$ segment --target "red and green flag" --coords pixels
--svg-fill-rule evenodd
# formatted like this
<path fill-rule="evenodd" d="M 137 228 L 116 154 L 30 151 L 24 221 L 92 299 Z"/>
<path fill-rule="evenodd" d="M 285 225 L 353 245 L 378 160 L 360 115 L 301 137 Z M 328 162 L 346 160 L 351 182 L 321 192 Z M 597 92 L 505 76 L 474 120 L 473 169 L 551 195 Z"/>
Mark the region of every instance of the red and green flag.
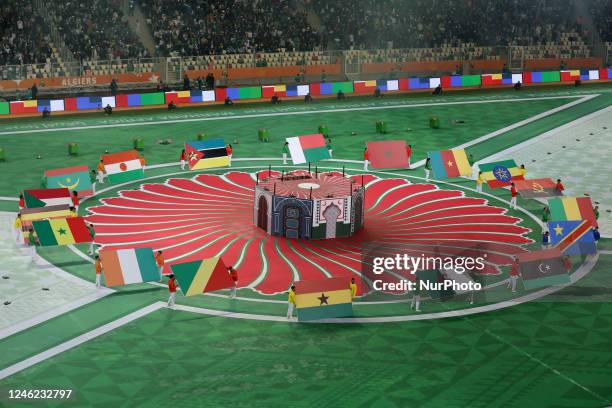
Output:
<path fill-rule="evenodd" d="M 479 169 L 482 173 L 482 177 L 487 183 L 490 188 L 495 188 L 507 186 L 516 181 L 524 179 L 523 173 L 520 167 L 519 168 L 514 160 L 505 160 L 496 162 L 479 164 Z"/>
<path fill-rule="evenodd" d="M 591 226 L 596 227 L 597 223 L 590 197 L 566 197 L 562 198 L 555 198 L 547 200 L 550 211 L 551 219 L 559 221 L 569 221 L 586 220 L 590 222 Z"/>
<path fill-rule="evenodd" d="M 41 246 L 48 246 L 69 245 L 79 243 L 91 242 L 91 236 L 82 217 L 71 217 L 69 218 L 62 218 L 46 220 L 33 221 L 32 224 L 37 235 Z"/>
<path fill-rule="evenodd" d="M 93 189 L 89 173 L 89 168 L 85 165 L 81 165 L 71 167 L 47 170 L 44 174 L 47 188 L 67 188 L 70 192 L 77 191 L 79 197 L 91 196 L 93 193 Z"/>
<path fill-rule="evenodd" d="M 228 272 L 226 267 L 220 257 L 214 257 L 196 261 L 180 263 L 171 265 L 171 269 L 177 280 L 182 291 L 185 296 L 191 296 L 221 289 L 225 289 L 233 287 L 233 282 Z"/>
<path fill-rule="evenodd" d="M 296 164 L 310 163 L 330 158 L 329 152 L 326 146 L 324 138 L 322 134 L 311 134 L 313 135 L 308 135 L 286 138 L 293 163 Z"/>
<path fill-rule="evenodd" d="M 343 277 L 312 280 L 308 280 L 295 282 L 296 304 L 297 312 L 299 321 L 307 321 L 343 317 L 348 317 L 353 315 L 352 304 L 352 298 L 348 278 Z"/>

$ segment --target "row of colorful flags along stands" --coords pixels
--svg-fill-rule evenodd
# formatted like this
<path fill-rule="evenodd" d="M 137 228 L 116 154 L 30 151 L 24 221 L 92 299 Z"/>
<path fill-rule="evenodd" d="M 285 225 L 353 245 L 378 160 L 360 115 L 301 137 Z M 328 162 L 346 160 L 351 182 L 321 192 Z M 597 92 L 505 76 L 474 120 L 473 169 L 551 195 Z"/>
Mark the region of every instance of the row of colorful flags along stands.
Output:
<path fill-rule="evenodd" d="M 87 96 L 58 99 L 45 99 L 21 101 L 0 102 L 0 115 L 50 112 L 101 109 L 107 106 L 115 107 L 130 107 L 166 105 L 172 102 L 176 104 L 186 104 L 208 102 L 222 102 L 228 97 L 233 100 L 247 99 L 252 100 L 260 99 L 268 100 L 275 94 L 280 97 L 302 97 L 308 94 L 315 96 L 336 94 L 341 91 L 345 94 L 368 94 L 378 90 L 386 92 L 433 89 L 440 85 L 444 88 L 479 87 L 510 85 L 520 82 L 525 85 L 543 83 L 608 80 L 612 78 L 612 68 L 565 70 L 557 71 L 539 71 L 516 73 L 505 73 L 470 75 L 453 75 L 437 77 L 417 77 L 394 79 L 364 80 L 302 84 L 283 84 L 239 87 L 217 88 L 213 90 L 198 90 L 126 94 L 111 96 Z"/>

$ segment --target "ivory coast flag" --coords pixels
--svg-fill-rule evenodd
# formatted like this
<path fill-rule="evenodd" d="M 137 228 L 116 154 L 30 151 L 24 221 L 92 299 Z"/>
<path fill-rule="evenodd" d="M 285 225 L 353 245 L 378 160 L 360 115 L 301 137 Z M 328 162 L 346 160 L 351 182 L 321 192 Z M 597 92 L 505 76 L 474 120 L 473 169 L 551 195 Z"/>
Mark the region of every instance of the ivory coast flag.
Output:
<path fill-rule="evenodd" d="M 135 283 L 139 283 L 159 280 L 159 271 L 151 248 L 138 248 L 134 249 L 108 250 L 100 250 L 100 256 L 103 268 L 106 286 L 121 286 Z"/>
<path fill-rule="evenodd" d="M 144 172 L 138 152 L 135 150 L 121 152 L 103 155 L 102 159 L 106 173 L 110 182 L 113 183 L 119 183 L 138 179 L 144 177 Z"/>
<path fill-rule="evenodd" d="M 349 316 L 353 316 L 352 305 L 352 298 L 349 283 L 349 279 L 345 277 L 339 277 L 295 282 L 296 304 L 299 321 L 306 321 Z"/>
<path fill-rule="evenodd" d="M 295 137 L 286 138 L 291 156 L 293 164 L 298 164 L 315 162 L 321 160 L 330 158 L 329 152 L 326 146 L 324 138 L 322 134 L 314 134 L 310 135 L 306 135 Z"/>
<path fill-rule="evenodd" d="M 175 276 L 184 295 L 189 296 L 232 287 L 233 282 L 229 275 L 226 267 L 220 257 L 214 257 L 196 261 L 180 263 L 171 265 L 172 272 Z"/>
<path fill-rule="evenodd" d="M 82 217 L 72 217 L 68 218 L 61 218 L 57 219 L 33 221 L 32 224 L 37 235 L 41 246 L 47 246 L 68 245 L 78 243 L 91 242 L 92 238 L 88 230 Z"/>

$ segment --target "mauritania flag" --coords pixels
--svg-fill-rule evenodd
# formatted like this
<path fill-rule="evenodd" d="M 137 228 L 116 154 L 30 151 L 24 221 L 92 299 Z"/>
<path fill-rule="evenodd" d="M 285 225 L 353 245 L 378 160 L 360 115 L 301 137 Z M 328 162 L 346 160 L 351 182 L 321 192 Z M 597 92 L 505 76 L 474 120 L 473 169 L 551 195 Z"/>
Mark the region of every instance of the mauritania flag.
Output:
<path fill-rule="evenodd" d="M 387 141 L 369 141 L 367 144 L 367 148 L 369 160 L 373 168 L 404 168 L 408 167 L 408 157 L 406 149 L 406 142 L 403 140 L 391 140 Z"/>
<path fill-rule="evenodd" d="M 596 218 L 593 209 L 592 203 L 590 197 L 566 197 L 562 198 L 548 199 L 548 205 L 550 209 L 551 219 L 563 221 L 567 220 L 586 220 L 590 222 L 591 226 L 597 226 Z"/>
<path fill-rule="evenodd" d="M 299 281 L 295 282 L 296 304 L 299 321 L 307 321 L 331 318 L 344 317 L 348 317 L 353 315 L 352 306 L 352 298 L 348 278 L 329 278 L 314 280 Z"/>
<path fill-rule="evenodd" d="M 198 141 L 190 141 L 185 144 L 185 150 L 186 156 L 190 170 L 194 170 L 217 167 L 225 167 L 230 165 L 229 157 L 227 152 L 226 145 L 223 139 L 210 139 L 212 140 Z"/>
<path fill-rule="evenodd" d="M 92 238 L 88 230 L 82 217 L 65 218 L 46 220 L 33 221 L 32 224 L 40 242 L 40 246 L 47 246 L 68 245 L 78 243 L 91 242 Z"/>
<path fill-rule="evenodd" d="M 532 179 L 518 180 L 514 183 L 516 188 L 523 198 L 539 198 L 559 196 L 564 195 L 556 189 L 556 184 L 551 178 L 543 178 L 541 179 Z"/>
<path fill-rule="evenodd" d="M 490 188 L 496 188 L 510 185 L 511 182 L 524 179 L 521 169 L 516 164 L 515 160 L 506 160 L 502 161 L 489 163 L 482 163 L 478 165 L 484 180 L 486 181 Z"/>
<path fill-rule="evenodd" d="M 472 171 L 464 149 L 451 149 L 453 150 L 433 151 L 428 153 L 432 170 L 435 178 L 441 180 L 445 179 L 471 175 Z"/>
<path fill-rule="evenodd" d="M 184 295 L 189 296 L 222 289 L 231 288 L 233 284 L 226 267 L 220 257 L 213 257 L 211 258 L 189 262 L 175 264 L 171 265 L 172 272 L 175 276 Z"/>
<path fill-rule="evenodd" d="M 69 205 L 59 205 L 55 206 L 51 206 L 34 208 L 29 209 L 27 208 L 22 209 L 20 213 L 22 217 L 22 221 L 25 224 L 37 220 L 46 219 L 65 218 L 70 217 L 71 214 Z"/>
<path fill-rule="evenodd" d="M 138 248 L 134 249 L 108 250 L 100 250 L 100 256 L 103 268 L 106 286 L 118 286 L 159 280 L 159 271 L 151 248 Z"/>
<path fill-rule="evenodd" d="M 67 188 L 51 188 L 47 189 L 40 189 L 24 190 L 23 194 L 25 203 L 25 208 L 36 208 L 63 205 L 71 206 L 72 202 L 70 192 Z"/>
<path fill-rule="evenodd" d="M 307 135 L 285 138 L 289 145 L 289 149 L 293 163 L 298 164 L 309 163 L 330 158 L 329 152 L 326 146 L 324 138 L 322 134 L 313 134 L 311 135 Z"/>
<path fill-rule="evenodd" d="M 77 191 L 79 197 L 91 196 L 93 193 L 93 189 L 89 174 L 89 168 L 85 165 L 80 165 L 66 168 L 54 169 L 45 171 L 44 175 L 46 179 L 46 188 L 67 188 L 70 192 Z"/>
<path fill-rule="evenodd" d="M 565 255 L 570 255 L 570 256 L 596 253 L 596 248 L 594 236 L 592 232 L 592 227 L 590 222 L 586 220 L 578 221 L 552 221 L 548 222 L 548 226 L 550 234 L 551 243 Z"/>
<path fill-rule="evenodd" d="M 570 277 L 563 265 L 561 251 L 557 248 L 552 248 L 525 253 L 518 255 L 519 267 L 525 288 L 529 290 L 541 287 L 553 285 L 565 284 L 570 282 Z"/>
<path fill-rule="evenodd" d="M 138 152 L 135 150 L 121 152 L 103 155 L 102 158 L 104 166 L 108 179 L 112 183 L 120 183 L 138 179 L 143 177 L 144 173 Z"/>

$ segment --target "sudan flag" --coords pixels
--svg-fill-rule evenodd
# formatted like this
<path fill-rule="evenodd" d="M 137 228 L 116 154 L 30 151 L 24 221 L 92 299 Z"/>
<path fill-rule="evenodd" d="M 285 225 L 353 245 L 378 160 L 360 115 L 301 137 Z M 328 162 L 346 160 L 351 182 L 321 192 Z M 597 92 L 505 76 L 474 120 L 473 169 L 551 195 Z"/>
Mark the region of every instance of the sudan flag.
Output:
<path fill-rule="evenodd" d="M 100 251 L 100 258 L 102 263 L 106 286 L 121 286 L 129 284 L 146 282 L 159 280 L 159 271 L 154 257 L 152 248 L 137 248 L 135 249 L 107 250 Z"/>
<path fill-rule="evenodd" d="M 68 245 L 78 243 L 91 242 L 92 238 L 88 230 L 82 217 L 72 217 L 68 218 L 34 221 L 33 220 L 32 224 L 40 242 L 40 246 L 47 246 Z"/>
<path fill-rule="evenodd" d="M 34 208 L 47 207 L 61 205 L 66 205 L 71 206 L 72 202 L 70 192 L 67 188 L 49 188 L 45 189 L 38 189 L 24 190 L 23 194 L 25 203 L 25 208 Z"/>
<path fill-rule="evenodd" d="M 430 162 L 435 178 L 441 180 L 470 175 L 472 171 L 464 149 L 451 149 L 453 150 L 448 150 L 428 152 L 428 157 L 430 158 Z"/>
<path fill-rule="evenodd" d="M 522 277 L 525 288 L 529 290 L 546 286 L 565 284 L 570 282 L 570 278 L 563 265 L 561 251 L 557 248 L 552 248 L 525 253 L 518 255 L 520 273 Z"/>
<path fill-rule="evenodd" d="M 309 163 L 330 158 L 329 152 L 325 144 L 324 138 L 322 134 L 314 134 L 310 135 L 306 135 L 295 137 L 286 138 L 293 163 L 298 164 Z"/>
<path fill-rule="evenodd" d="M 479 164 L 479 169 L 482 173 L 483 179 L 486 181 L 490 188 L 494 188 L 508 186 L 511 182 L 515 182 L 518 180 L 523 180 L 521 169 L 517 166 L 515 160 L 506 160 L 502 161 L 489 163 Z"/>
<path fill-rule="evenodd" d="M 352 298 L 348 278 L 343 278 L 339 277 L 295 282 L 296 304 L 299 321 L 307 321 L 331 318 L 344 317 L 348 317 L 353 315 L 352 306 Z"/>
<path fill-rule="evenodd" d="M 400 141 L 369 141 L 367 144 L 367 148 L 369 160 L 373 168 L 406 168 L 408 165 L 408 157 L 406 149 L 406 142 L 402 140 Z"/>
<path fill-rule="evenodd" d="M 590 254 L 596 253 L 596 248 L 595 241 L 590 221 L 584 220 L 578 221 L 552 221 L 548 222 L 548 226 L 552 244 L 564 254 L 572 256 Z"/>
<path fill-rule="evenodd" d="M 144 172 L 138 152 L 135 150 L 121 152 L 103 155 L 102 157 L 103 165 L 109 181 L 112 183 L 118 183 L 136 180 L 144 176 Z"/>
<path fill-rule="evenodd" d="M 175 264 L 171 265 L 172 272 L 175 276 L 184 295 L 189 296 L 217 290 L 229 288 L 233 287 L 233 282 L 221 258 L 216 257 L 189 262 Z"/>
<path fill-rule="evenodd" d="M 44 175 L 46 179 L 46 188 L 67 188 L 70 192 L 77 191 L 79 197 L 91 196 L 93 193 L 93 189 L 89 174 L 89 168 L 85 165 L 80 165 L 66 168 L 54 169 L 45 171 Z"/>
<path fill-rule="evenodd" d="M 590 197 L 566 197 L 562 198 L 548 199 L 548 205 L 550 209 L 551 217 L 554 220 L 564 221 L 569 220 L 586 220 L 590 222 L 591 226 L 596 227 L 597 223 Z"/>
<path fill-rule="evenodd" d="M 549 197 L 560 196 L 563 194 L 556 189 L 556 184 L 551 178 L 543 178 L 541 179 L 528 179 L 515 181 L 515 186 L 520 195 L 524 198 L 542 198 Z"/>

